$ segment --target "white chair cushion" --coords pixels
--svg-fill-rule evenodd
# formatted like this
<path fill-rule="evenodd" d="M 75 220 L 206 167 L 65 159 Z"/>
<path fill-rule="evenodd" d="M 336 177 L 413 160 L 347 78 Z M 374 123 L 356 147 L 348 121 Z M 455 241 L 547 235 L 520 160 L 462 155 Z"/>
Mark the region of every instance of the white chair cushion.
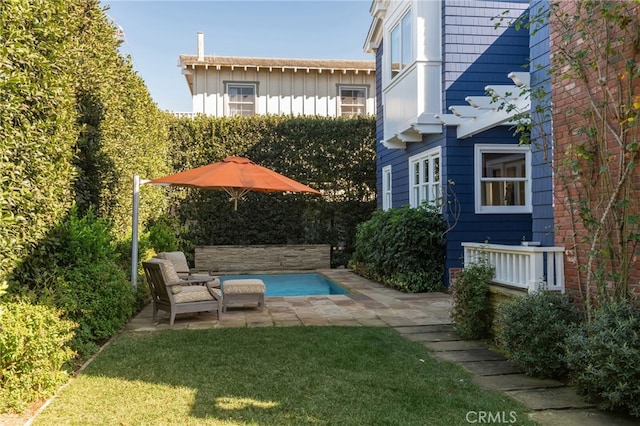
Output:
<path fill-rule="evenodd" d="M 222 290 L 223 294 L 248 294 L 265 293 L 266 287 L 263 281 L 259 279 L 232 279 L 230 280 L 225 280 L 222 284 Z"/>
<path fill-rule="evenodd" d="M 209 291 L 206 286 L 185 286 L 180 293 L 174 295 L 174 299 L 176 303 L 194 302 L 199 301 L 214 300 L 214 298 Z"/>

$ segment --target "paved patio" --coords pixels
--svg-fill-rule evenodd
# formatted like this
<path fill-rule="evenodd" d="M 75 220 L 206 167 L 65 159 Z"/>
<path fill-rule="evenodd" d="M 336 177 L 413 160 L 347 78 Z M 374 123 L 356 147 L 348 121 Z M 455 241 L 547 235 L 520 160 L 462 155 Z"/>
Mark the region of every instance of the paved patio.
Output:
<path fill-rule="evenodd" d="M 405 294 L 361 277 L 346 269 L 328 269 L 317 271 L 349 290 L 353 294 L 343 295 L 285 297 L 265 297 L 265 311 L 253 308 L 230 308 L 218 319 L 215 313 L 185 314 L 178 315 L 173 326 L 169 326 L 169 315 L 163 311 L 158 312 L 158 322 L 154 324 L 152 317 L 152 306 L 148 306 L 125 327 L 129 330 L 145 331 L 160 329 L 244 327 L 314 325 L 377 326 L 400 326 L 450 324 L 451 295 L 444 293 Z"/>

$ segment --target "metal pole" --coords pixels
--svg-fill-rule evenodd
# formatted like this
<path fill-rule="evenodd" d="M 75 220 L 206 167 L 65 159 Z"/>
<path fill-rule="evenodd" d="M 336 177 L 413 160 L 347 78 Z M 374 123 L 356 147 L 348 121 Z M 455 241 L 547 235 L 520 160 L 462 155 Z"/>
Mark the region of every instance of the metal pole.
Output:
<path fill-rule="evenodd" d="M 139 220 L 138 216 L 140 192 L 140 186 L 150 181 L 148 180 L 140 179 L 139 175 L 134 175 L 133 180 L 133 192 L 132 215 L 132 245 L 131 268 L 131 279 L 132 287 L 135 291 L 137 288 L 137 275 L 138 253 L 138 228 Z"/>
<path fill-rule="evenodd" d="M 134 175 L 133 180 L 133 193 L 132 216 L 132 244 L 131 267 L 131 281 L 132 287 L 135 291 L 137 288 L 137 275 L 138 253 L 138 219 L 139 199 L 140 179 L 139 175 Z"/>

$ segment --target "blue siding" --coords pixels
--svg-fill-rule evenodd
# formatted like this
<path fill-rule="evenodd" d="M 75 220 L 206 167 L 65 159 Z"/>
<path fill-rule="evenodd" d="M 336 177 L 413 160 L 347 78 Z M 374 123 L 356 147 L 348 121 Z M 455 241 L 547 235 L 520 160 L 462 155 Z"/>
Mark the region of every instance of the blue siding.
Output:
<path fill-rule="evenodd" d="M 448 200 L 453 200 L 454 192 L 460 204 L 459 218 L 454 225 L 452 214 L 447 214 L 452 228 L 447 235 L 447 269 L 462 266 L 462 251 L 461 242 L 489 242 L 499 244 L 518 244 L 523 239 L 531 240 L 532 234 L 532 214 L 475 214 L 474 183 L 474 144 L 518 144 L 511 128 L 501 127 L 486 131 L 467 139 L 458 140 L 455 128 L 445 127 L 440 135 L 424 135 L 422 143 L 407 143 L 406 149 L 388 149 L 378 142 L 378 174 L 380 178 L 382 167 L 392 165 L 392 207 L 399 208 L 409 204 L 409 181 L 408 158 L 438 146 L 442 147 L 441 172 L 441 182 L 453 181 L 456 185 L 445 189 L 448 193 Z M 529 57 L 529 34 L 524 30 L 518 32 L 512 28 L 500 31 L 494 30 L 494 22 L 490 18 L 501 15 L 505 10 L 509 10 L 513 17 L 517 17 L 527 8 L 527 4 L 465 0 L 457 1 L 446 0 L 443 4 L 443 74 L 442 78 L 443 102 L 443 111 L 451 105 L 467 104 L 464 100 L 469 95 L 486 95 L 484 88 L 490 84 L 513 84 L 507 76 L 510 71 L 523 71 Z M 382 87 L 378 86 L 378 141 L 383 139 L 382 120 L 384 106 L 381 101 Z M 377 53 L 377 79 L 381 78 L 382 52 L 380 48 Z M 381 200 L 379 196 L 377 205 L 381 208 Z M 445 284 L 449 281 L 446 273 Z M 378 184 L 380 189 L 381 181 L 379 177 Z"/>
<path fill-rule="evenodd" d="M 535 113 L 539 105 L 545 112 L 550 104 L 551 84 L 548 68 L 550 64 L 549 47 L 549 28 L 547 24 L 540 28 L 534 27 L 530 38 L 531 74 L 532 87 L 534 94 L 540 87 L 548 96 L 542 99 L 532 98 L 532 116 L 533 122 L 540 123 L 533 127 L 531 134 L 533 161 L 532 170 L 532 201 L 533 205 L 532 224 L 532 240 L 539 241 L 546 246 L 554 246 L 554 240 L 553 180 L 551 162 L 552 148 L 552 133 L 550 120 Z M 534 0 L 531 5 L 532 15 L 535 16 L 549 9 L 549 0 Z"/>

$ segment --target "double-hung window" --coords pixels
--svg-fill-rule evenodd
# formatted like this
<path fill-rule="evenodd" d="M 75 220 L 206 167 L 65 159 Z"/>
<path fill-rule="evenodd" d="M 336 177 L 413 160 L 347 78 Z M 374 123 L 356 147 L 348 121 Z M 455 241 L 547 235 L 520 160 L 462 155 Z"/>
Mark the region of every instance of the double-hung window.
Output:
<path fill-rule="evenodd" d="M 526 146 L 488 145 L 480 144 L 475 146 L 475 213 L 528 213 L 532 212 L 531 203 L 531 169 L 530 148 Z"/>
<path fill-rule="evenodd" d="M 383 210 L 389 210 L 392 206 L 392 170 L 390 165 L 383 167 L 382 172 L 382 206 Z"/>
<path fill-rule="evenodd" d="M 226 87 L 227 91 L 227 98 L 228 116 L 250 116 L 255 114 L 256 94 L 256 84 L 227 83 Z"/>
<path fill-rule="evenodd" d="M 409 161 L 410 185 L 409 199 L 411 207 L 419 207 L 424 201 L 440 207 L 442 203 L 441 176 L 440 170 L 441 152 L 441 148 L 439 147 L 411 157 Z"/>
<path fill-rule="evenodd" d="M 411 22 L 412 18 L 411 11 L 408 11 L 392 29 L 390 35 L 391 45 L 390 43 L 391 73 L 391 78 L 393 78 L 412 63 L 412 27 Z"/>
<path fill-rule="evenodd" d="M 340 110 L 340 116 L 345 117 L 352 117 L 366 114 L 366 103 L 367 89 L 364 87 L 358 87 L 344 86 L 339 88 Z"/>

